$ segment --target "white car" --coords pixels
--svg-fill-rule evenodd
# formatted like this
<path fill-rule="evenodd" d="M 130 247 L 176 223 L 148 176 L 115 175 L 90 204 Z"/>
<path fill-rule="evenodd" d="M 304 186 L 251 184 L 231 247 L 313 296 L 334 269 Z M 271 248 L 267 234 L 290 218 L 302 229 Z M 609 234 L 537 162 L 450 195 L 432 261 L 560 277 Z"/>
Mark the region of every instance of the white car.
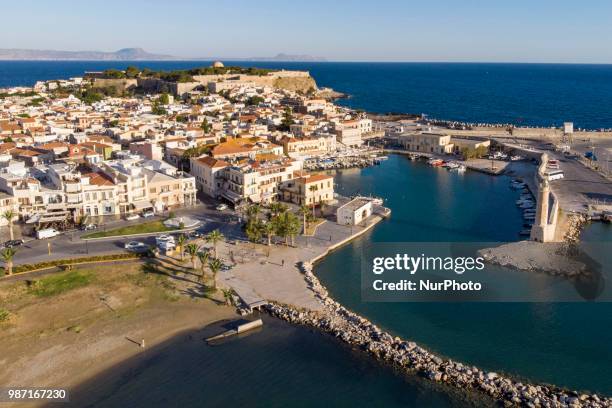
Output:
<path fill-rule="evenodd" d="M 127 216 L 126 215 L 125 220 L 130 221 L 139 219 L 141 217 L 137 214 L 132 214 Z"/>
<path fill-rule="evenodd" d="M 173 236 L 171 235 L 161 235 L 154 238 L 156 239 L 156 243 L 158 246 L 162 244 L 169 243 L 175 244 L 175 240 Z"/>
<path fill-rule="evenodd" d="M 141 242 L 135 241 L 131 241 L 127 243 L 126 243 L 124 247 L 127 250 L 135 252 L 143 252 L 148 249 L 147 245 Z"/>
<path fill-rule="evenodd" d="M 154 211 L 146 211 L 142 212 L 142 218 L 147 218 L 155 216 L 155 215 Z"/>
<path fill-rule="evenodd" d="M 216 210 L 221 211 L 223 211 L 227 209 L 229 207 L 225 204 L 219 204 L 216 208 Z"/>

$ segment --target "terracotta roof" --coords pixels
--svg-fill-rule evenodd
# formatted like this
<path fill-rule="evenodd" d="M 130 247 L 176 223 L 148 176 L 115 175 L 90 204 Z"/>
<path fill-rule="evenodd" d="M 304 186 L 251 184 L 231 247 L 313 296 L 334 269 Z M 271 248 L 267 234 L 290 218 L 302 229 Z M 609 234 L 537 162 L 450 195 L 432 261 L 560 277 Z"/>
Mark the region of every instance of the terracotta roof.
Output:
<path fill-rule="evenodd" d="M 228 162 L 221 160 L 208 156 L 204 156 L 197 159 L 197 161 L 206 165 L 212 168 L 226 167 L 230 165 Z"/>
<path fill-rule="evenodd" d="M 91 172 L 87 173 L 82 173 L 83 177 L 88 177 L 90 180 L 90 184 L 94 185 L 103 186 L 110 186 L 115 185 L 113 181 L 110 177 L 103 173 L 95 172 Z"/>

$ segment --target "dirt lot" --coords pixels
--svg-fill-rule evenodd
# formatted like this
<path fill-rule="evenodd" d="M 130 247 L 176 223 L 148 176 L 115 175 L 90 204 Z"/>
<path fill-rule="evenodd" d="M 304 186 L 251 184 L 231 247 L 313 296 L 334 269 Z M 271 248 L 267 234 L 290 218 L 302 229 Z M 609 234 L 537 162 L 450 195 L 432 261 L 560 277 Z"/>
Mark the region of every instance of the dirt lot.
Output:
<path fill-rule="evenodd" d="M 2 347 L 0 354 L 0 387 L 57 387 L 70 388 L 123 360 L 142 352 L 140 343 L 144 339 L 146 348 L 153 346 L 185 330 L 201 327 L 218 320 L 235 317 L 234 308 L 226 306 L 221 301 L 207 299 L 198 288 L 197 280 L 176 271 L 133 262 L 112 265 L 90 266 L 70 272 L 57 272 L 34 278 L 40 282 L 35 285 L 24 280 L 0 280 L 0 343 Z"/>

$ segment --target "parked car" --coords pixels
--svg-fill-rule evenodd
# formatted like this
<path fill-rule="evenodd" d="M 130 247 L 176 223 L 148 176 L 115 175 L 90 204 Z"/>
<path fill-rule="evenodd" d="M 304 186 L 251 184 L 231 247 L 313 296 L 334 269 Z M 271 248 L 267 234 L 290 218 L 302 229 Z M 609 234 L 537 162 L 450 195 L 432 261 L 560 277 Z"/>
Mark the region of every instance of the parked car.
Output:
<path fill-rule="evenodd" d="M 49 238 L 54 237 L 60 234 L 61 233 L 53 228 L 48 228 L 46 229 L 42 229 L 37 231 L 36 235 L 37 239 L 45 239 Z"/>
<path fill-rule="evenodd" d="M 97 229 L 97 225 L 95 224 L 85 224 L 80 227 L 80 228 L 82 231 L 86 231 L 93 230 Z"/>
<path fill-rule="evenodd" d="M 224 210 L 228 209 L 228 206 L 225 204 L 219 204 L 216 208 L 216 210 L 220 211 L 224 211 Z"/>
<path fill-rule="evenodd" d="M 140 215 L 136 214 L 130 214 L 132 215 L 127 215 L 125 218 L 125 220 L 129 221 L 136 220 L 140 218 Z"/>
<path fill-rule="evenodd" d="M 129 251 L 136 252 L 144 252 L 148 250 L 148 246 L 145 244 L 141 242 L 135 241 L 130 241 L 125 244 L 124 248 Z"/>
<path fill-rule="evenodd" d="M 149 211 L 144 211 L 142 212 L 142 216 L 143 218 L 147 218 L 155 216 L 155 212 L 152 210 L 147 210 Z"/>
<path fill-rule="evenodd" d="M 11 248 L 23 245 L 24 241 L 25 240 L 19 239 L 15 239 L 17 240 L 9 240 L 3 243 L 0 247 L 9 248 Z"/>

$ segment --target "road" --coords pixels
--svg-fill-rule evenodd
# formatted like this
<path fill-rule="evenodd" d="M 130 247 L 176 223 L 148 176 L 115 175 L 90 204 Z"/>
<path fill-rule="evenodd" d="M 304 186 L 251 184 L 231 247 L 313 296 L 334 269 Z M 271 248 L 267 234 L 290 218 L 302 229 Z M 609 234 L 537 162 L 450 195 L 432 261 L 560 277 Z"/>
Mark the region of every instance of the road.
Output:
<path fill-rule="evenodd" d="M 81 236 L 91 232 L 72 231 L 53 238 L 41 240 L 27 239 L 25 244 L 18 248 L 14 259 L 15 265 L 78 257 L 85 257 L 91 255 L 101 255 L 121 252 L 126 242 L 135 240 L 151 245 L 155 245 L 155 236 L 137 238 L 133 237 L 122 238 L 118 237 L 99 240 L 83 240 Z M 220 230 L 227 239 L 233 240 L 242 238 L 241 227 L 234 212 L 230 210 L 216 211 L 213 204 L 207 203 L 192 207 L 173 211 L 178 216 L 188 216 L 202 222 L 196 230 L 206 233 L 216 229 Z M 106 229 L 139 223 L 142 219 L 135 221 L 116 221 L 104 225 Z M 162 218 L 156 217 L 147 219 L 149 221 Z M 49 255 L 49 245 L 51 250 L 51 255 Z"/>

